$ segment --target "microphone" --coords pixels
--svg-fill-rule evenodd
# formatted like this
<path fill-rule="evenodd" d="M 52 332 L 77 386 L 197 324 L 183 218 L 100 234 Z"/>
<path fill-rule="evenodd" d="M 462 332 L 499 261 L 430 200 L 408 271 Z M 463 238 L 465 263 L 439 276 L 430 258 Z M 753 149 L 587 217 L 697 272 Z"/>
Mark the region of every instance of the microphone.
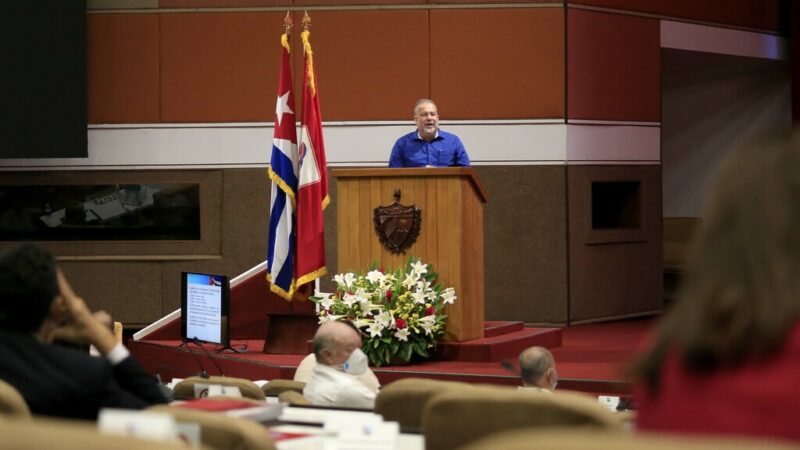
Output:
<path fill-rule="evenodd" d="M 197 346 L 204 352 L 207 357 L 214 365 L 218 371 L 221 376 L 225 376 L 224 372 L 215 360 L 207 349 L 202 345 L 202 341 L 195 337 L 188 339 L 188 341 L 193 343 Z M 207 372 L 204 378 L 208 378 Z"/>

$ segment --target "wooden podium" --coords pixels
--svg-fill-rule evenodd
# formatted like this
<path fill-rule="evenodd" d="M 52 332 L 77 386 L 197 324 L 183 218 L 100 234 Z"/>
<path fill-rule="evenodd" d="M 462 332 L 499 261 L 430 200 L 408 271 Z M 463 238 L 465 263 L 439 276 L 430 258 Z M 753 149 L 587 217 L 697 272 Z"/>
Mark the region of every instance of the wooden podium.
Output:
<path fill-rule="evenodd" d="M 448 322 L 448 340 L 463 341 L 484 337 L 484 290 L 483 205 L 487 200 L 486 193 L 472 168 L 416 168 L 382 169 L 334 169 L 331 174 L 337 178 L 337 267 L 339 272 L 366 270 L 375 261 L 388 270 L 403 266 L 410 255 L 421 258 L 425 262 L 433 264 L 443 287 L 454 287 L 457 297 L 456 303 L 447 308 Z M 421 228 L 415 243 L 403 253 L 394 254 L 381 243 L 375 229 L 372 211 L 377 207 L 393 204 L 395 189 L 401 189 L 401 205 L 414 205 L 421 209 Z"/>

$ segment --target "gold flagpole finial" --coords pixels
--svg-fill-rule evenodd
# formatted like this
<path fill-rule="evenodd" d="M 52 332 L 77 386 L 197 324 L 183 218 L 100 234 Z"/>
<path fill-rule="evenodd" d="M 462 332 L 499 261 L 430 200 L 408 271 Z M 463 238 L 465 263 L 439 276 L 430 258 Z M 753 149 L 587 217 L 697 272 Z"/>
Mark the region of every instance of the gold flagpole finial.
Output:
<path fill-rule="evenodd" d="M 286 33 L 290 34 L 291 29 L 293 26 L 293 21 L 292 16 L 290 11 L 287 11 L 287 13 L 283 21 Z"/>
<path fill-rule="evenodd" d="M 310 27 L 311 23 L 311 19 L 307 12 L 308 11 L 304 11 L 304 16 L 302 20 L 303 29 L 307 31 Z"/>

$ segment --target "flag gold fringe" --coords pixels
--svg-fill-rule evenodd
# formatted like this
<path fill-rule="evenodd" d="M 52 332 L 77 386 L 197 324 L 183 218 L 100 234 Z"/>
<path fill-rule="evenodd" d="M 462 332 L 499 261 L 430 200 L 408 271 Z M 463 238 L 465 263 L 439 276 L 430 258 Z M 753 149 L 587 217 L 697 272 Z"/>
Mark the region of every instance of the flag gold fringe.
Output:
<path fill-rule="evenodd" d="M 281 37 L 281 42 L 282 46 L 286 49 L 288 53 L 292 53 L 291 52 L 288 33 L 284 33 Z"/>
<path fill-rule="evenodd" d="M 287 301 L 291 301 L 294 293 L 296 289 L 296 282 L 294 279 L 291 284 L 288 292 L 284 290 L 280 287 L 275 284 L 273 284 L 271 274 L 268 273 L 266 276 L 266 280 L 270 283 L 270 290 L 274 293 L 278 295 L 282 298 Z"/>
<path fill-rule="evenodd" d="M 313 57 L 313 53 L 310 42 L 310 31 L 307 29 L 301 33 L 301 38 L 303 43 L 304 53 L 306 56 L 307 63 L 307 67 L 308 85 L 311 91 L 312 96 L 316 96 L 315 78 L 314 74 Z"/>
<path fill-rule="evenodd" d="M 309 273 L 302 276 L 297 279 L 297 286 L 301 286 L 318 278 L 320 278 L 328 273 L 326 266 L 321 268 Z"/>
<path fill-rule="evenodd" d="M 296 209 L 296 200 L 295 193 L 287 183 L 276 173 L 275 173 L 270 166 L 268 169 L 268 177 L 289 197 L 291 202 L 294 209 Z"/>

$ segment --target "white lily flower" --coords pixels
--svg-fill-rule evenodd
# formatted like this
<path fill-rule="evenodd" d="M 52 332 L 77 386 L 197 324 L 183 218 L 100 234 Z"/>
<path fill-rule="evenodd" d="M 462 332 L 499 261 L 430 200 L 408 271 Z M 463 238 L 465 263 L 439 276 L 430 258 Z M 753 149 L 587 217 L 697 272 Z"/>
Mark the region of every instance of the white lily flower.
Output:
<path fill-rule="evenodd" d="M 418 276 L 420 276 L 426 273 L 427 273 L 427 264 L 422 263 L 421 260 L 417 260 L 416 262 L 411 265 L 412 271 L 414 273 Z"/>
<path fill-rule="evenodd" d="M 444 290 L 441 295 L 442 296 L 442 300 L 444 304 L 453 304 L 457 297 L 455 294 L 455 292 L 454 288 L 450 287 Z"/>
<path fill-rule="evenodd" d="M 344 286 L 345 288 L 349 288 L 355 280 L 355 275 L 349 272 L 344 274 L 338 274 L 334 276 L 334 281 L 338 284 Z"/>
<path fill-rule="evenodd" d="M 323 323 L 336 321 L 345 316 L 339 315 L 325 315 L 319 317 L 319 324 L 323 324 Z"/>
<path fill-rule="evenodd" d="M 428 282 L 424 280 L 419 280 L 416 285 L 416 289 L 419 291 L 429 291 L 430 289 L 430 282 Z"/>
<path fill-rule="evenodd" d="M 356 328 L 360 329 L 367 326 L 371 323 L 371 321 L 367 319 L 355 319 L 351 322 Z"/>
<path fill-rule="evenodd" d="M 345 293 L 342 299 L 342 301 L 346 306 L 351 307 L 358 300 L 357 296 L 350 293 Z"/>
<path fill-rule="evenodd" d="M 382 282 L 383 278 L 385 277 L 383 273 L 378 270 L 373 270 L 369 272 L 368 272 L 366 276 L 366 279 L 371 283 L 376 284 Z"/>
<path fill-rule="evenodd" d="M 377 315 L 375 320 L 380 323 L 383 327 L 387 328 L 391 328 L 393 324 L 394 320 L 392 315 L 389 311 L 384 311 Z"/>
<path fill-rule="evenodd" d="M 381 334 L 384 328 L 384 326 L 378 322 L 377 321 L 375 322 L 370 323 L 367 332 L 371 334 L 369 335 L 372 337 L 380 337 Z"/>
<path fill-rule="evenodd" d="M 407 289 L 411 289 L 416 283 L 417 282 L 416 278 L 411 274 L 410 272 L 402 282 L 401 284 Z"/>
<path fill-rule="evenodd" d="M 409 333 L 408 328 L 398 329 L 394 334 L 394 337 L 401 341 L 407 342 L 408 340 Z"/>
<path fill-rule="evenodd" d="M 419 324 L 424 330 L 427 336 L 433 333 L 433 328 L 435 325 L 435 321 L 422 320 L 434 316 L 427 316 L 424 318 L 419 320 Z"/>
<path fill-rule="evenodd" d="M 424 304 L 426 303 L 426 293 L 421 291 L 417 291 L 412 293 L 411 294 L 412 299 L 413 297 L 415 303 Z"/>
<path fill-rule="evenodd" d="M 317 304 L 317 306 L 322 308 L 326 310 L 330 308 L 334 303 L 335 302 L 333 298 L 332 299 L 332 294 L 324 294 Z"/>

